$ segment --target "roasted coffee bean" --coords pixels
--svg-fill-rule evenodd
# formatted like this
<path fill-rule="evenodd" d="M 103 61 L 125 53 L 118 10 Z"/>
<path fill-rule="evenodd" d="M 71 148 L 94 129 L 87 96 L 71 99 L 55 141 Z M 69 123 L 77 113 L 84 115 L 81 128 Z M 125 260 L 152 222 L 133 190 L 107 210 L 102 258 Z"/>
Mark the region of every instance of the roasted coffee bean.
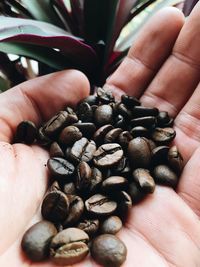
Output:
<path fill-rule="evenodd" d="M 121 230 L 122 226 L 122 222 L 120 218 L 117 216 L 111 216 L 107 218 L 106 218 L 102 224 L 101 223 L 100 232 L 103 234 L 112 234 L 114 235 Z"/>
<path fill-rule="evenodd" d="M 96 92 L 98 100 L 102 103 L 107 104 L 113 101 L 114 99 L 112 92 L 108 90 L 105 90 L 104 88 L 98 87 L 100 88 L 97 88 Z"/>
<path fill-rule="evenodd" d="M 177 174 L 179 175 L 181 172 L 183 168 L 183 158 L 179 151 L 178 152 L 178 148 L 175 146 L 173 146 L 169 149 L 168 154 L 168 162 L 170 166 L 176 173 Z"/>
<path fill-rule="evenodd" d="M 40 127 L 38 131 L 37 142 L 38 140 L 39 145 L 44 146 L 48 146 L 53 142 L 44 132 L 43 127 Z"/>
<path fill-rule="evenodd" d="M 77 228 L 81 229 L 82 230 L 88 234 L 90 236 L 92 236 L 98 231 L 99 227 L 99 220 L 97 219 L 86 219 L 78 223 Z"/>
<path fill-rule="evenodd" d="M 75 126 L 68 126 L 64 128 L 61 132 L 59 136 L 59 142 L 63 144 L 64 145 L 69 146 L 73 144 L 75 142 L 82 138 L 82 134 L 79 129 Z"/>
<path fill-rule="evenodd" d="M 76 188 L 80 191 L 85 191 L 86 194 L 89 191 L 91 182 L 92 171 L 90 167 L 86 162 L 82 161 L 77 167 L 77 173 L 76 184 Z"/>
<path fill-rule="evenodd" d="M 115 128 L 111 130 L 105 135 L 104 142 L 105 143 L 112 143 L 116 142 L 116 141 L 118 138 L 120 134 L 120 132 L 121 134 L 123 130 L 120 128 Z"/>
<path fill-rule="evenodd" d="M 126 188 L 128 184 L 128 180 L 125 178 L 121 176 L 113 176 L 109 177 L 102 182 L 102 187 L 101 187 L 103 191 L 107 192 L 111 192 L 112 193 L 114 191 L 122 190 Z"/>
<path fill-rule="evenodd" d="M 132 114 L 133 118 L 145 117 L 150 116 L 157 116 L 159 112 L 157 108 L 153 107 L 152 107 L 136 106 L 132 108 Z"/>
<path fill-rule="evenodd" d="M 155 166 L 156 163 L 157 165 L 163 162 L 167 162 L 167 159 L 169 148 L 168 146 L 157 146 L 159 147 L 155 147 L 152 151 L 151 154 L 152 152 L 152 162 Z"/>
<path fill-rule="evenodd" d="M 125 104 L 120 102 L 120 103 L 117 104 L 117 113 L 121 115 L 126 119 L 128 120 L 131 119 L 132 115 L 132 114 L 131 110 L 128 109 Z"/>
<path fill-rule="evenodd" d="M 153 171 L 153 176 L 156 182 L 156 183 L 169 186 L 175 188 L 178 182 L 178 178 L 174 171 L 173 171 L 166 165 L 159 165 L 155 167 Z"/>
<path fill-rule="evenodd" d="M 133 138 L 131 134 L 130 135 L 129 131 L 124 131 L 120 133 L 118 137 L 118 141 L 121 146 L 123 149 L 127 149 L 129 143 Z"/>
<path fill-rule="evenodd" d="M 132 207 L 132 202 L 131 198 L 127 192 L 123 191 L 121 191 L 117 196 L 117 211 L 118 215 L 121 219 L 122 221 L 126 221 L 127 218 L 129 214 Z"/>
<path fill-rule="evenodd" d="M 91 106 L 93 105 L 97 105 L 98 103 L 98 99 L 96 95 L 89 95 L 89 96 L 83 99 L 82 102 L 86 102 L 87 103 Z"/>
<path fill-rule="evenodd" d="M 69 183 L 65 183 L 63 187 L 63 192 L 66 194 L 72 195 L 76 194 L 76 190 L 75 186 L 73 182 L 67 182 Z"/>
<path fill-rule="evenodd" d="M 119 114 L 120 115 L 117 115 L 114 119 L 114 123 L 113 124 L 115 128 L 118 128 L 127 129 L 127 121 L 123 116 Z"/>
<path fill-rule="evenodd" d="M 157 129 L 156 127 L 152 133 L 152 137 L 153 141 L 157 142 L 159 144 L 163 144 L 163 145 L 167 144 L 172 141 L 175 137 L 176 133 L 174 129 L 169 127 L 165 128 L 161 128 L 157 127 Z"/>
<path fill-rule="evenodd" d="M 136 204 L 143 200 L 145 198 L 146 194 L 139 185 L 134 182 L 131 182 L 128 187 L 128 190 L 127 191 L 131 198 L 133 204 Z"/>
<path fill-rule="evenodd" d="M 103 143 L 104 141 L 104 139 L 106 135 L 109 131 L 113 129 L 113 126 L 110 124 L 106 124 L 108 125 L 105 125 L 99 128 L 94 134 L 93 139 L 98 145 Z"/>
<path fill-rule="evenodd" d="M 133 139 L 129 142 L 128 149 L 128 153 L 129 159 L 132 163 L 135 168 L 139 167 L 144 168 L 148 168 L 151 160 L 151 151 L 147 139 L 143 137 L 138 137 Z"/>
<path fill-rule="evenodd" d="M 73 164 L 68 161 L 65 159 L 57 157 L 53 157 L 48 160 L 47 165 L 50 172 L 54 177 L 61 178 L 67 178 L 71 176 L 74 172 L 75 169 Z"/>
<path fill-rule="evenodd" d="M 90 139 L 94 134 L 96 130 L 96 127 L 94 123 L 90 122 L 78 122 L 72 125 L 75 126 L 78 128 L 79 128 L 79 129 L 83 135 L 85 137 Z"/>
<path fill-rule="evenodd" d="M 62 265 L 70 265 L 75 264 L 83 260 L 87 255 L 89 251 L 89 249 L 86 243 L 90 240 L 89 239 L 88 235 L 83 231 L 77 228 L 68 228 L 58 233 L 52 240 L 50 246 L 50 258 L 55 264 Z"/>
<path fill-rule="evenodd" d="M 127 158 L 123 157 L 122 158 L 116 166 L 113 167 L 115 168 L 111 169 L 111 172 L 114 174 L 120 175 L 123 171 L 125 167 L 126 169 L 127 164 L 127 160 L 128 162 Z M 113 175 L 109 175 L 107 178 L 110 176 L 111 176 Z"/>
<path fill-rule="evenodd" d="M 154 141 L 150 139 L 148 139 L 144 137 L 146 141 L 147 141 L 151 152 L 152 152 L 155 147 L 156 149 L 156 145 Z"/>
<path fill-rule="evenodd" d="M 94 153 L 96 150 L 96 145 L 94 141 L 92 140 L 90 141 L 86 138 L 84 137 L 79 140 L 75 142 L 71 149 L 70 154 L 71 159 L 78 163 L 82 161 L 89 162 L 93 157 Z"/>
<path fill-rule="evenodd" d="M 98 169 L 94 167 L 93 169 L 92 167 L 92 172 L 90 184 L 90 192 L 92 193 L 99 188 L 101 184 L 103 179 L 102 172 Z"/>
<path fill-rule="evenodd" d="M 159 111 L 159 113 L 157 117 L 157 122 L 159 127 L 162 127 L 163 126 L 170 121 L 170 118 L 168 112 L 164 111 Z"/>
<path fill-rule="evenodd" d="M 112 123 L 113 117 L 113 111 L 111 106 L 109 105 L 103 105 L 99 106 L 95 111 L 94 116 L 95 123 L 99 126 L 100 126 Z"/>
<path fill-rule="evenodd" d="M 174 119 L 172 118 L 170 118 L 169 122 L 166 123 L 162 125 L 162 128 L 168 127 L 172 127 L 174 123 Z"/>
<path fill-rule="evenodd" d="M 65 158 L 70 161 L 71 159 L 71 147 L 67 147 L 65 151 Z"/>
<path fill-rule="evenodd" d="M 115 173 L 116 170 L 116 172 L 118 171 L 118 175 L 120 174 L 125 177 L 128 178 L 130 177 L 131 167 L 128 159 L 124 157 L 123 160 L 124 158 L 124 166 L 121 162 L 123 161 L 121 160 L 120 162 L 115 168 L 113 173 Z M 123 165 L 120 166 L 120 163 Z M 120 170 L 120 173 L 119 171 L 117 170 Z"/>
<path fill-rule="evenodd" d="M 64 157 L 64 153 L 62 149 L 58 143 L 57 142 L 53 142 L 50 147 L 50 152 L 49 150 L 50 156 L 51 157 Z"/>
<path fill-rule="evenodd" d="M 78 105 L 77 109 L 77 113 L 79 120 L 83 121 L 84 122 L 91 122 L 93 118 L 93 112 L 91 106 L 86 102 L 82 102 Z"/>
<path fill-rule="evenodd" d="M 35 140 L 37 136 L 37 129 L 35 125 L 32 121 L 26 120 L 27 121 L 22 121 L 22 122 L 18 124 L 15 135 L 14 140 L 15 143 L 19 143 L 32 144 Z"/>
<path fill-rule="evenodd" d="M 141 104 L 139 100 L 136 98 L 125 94 L 121 96 L 121 100 L 123 104 L 124 103 L 127 107 L 131 109 L 135 106 L 140 106 Z"/>
<path fill-rule="evenodd" d="M 71 113 L 70 115 L 67 111 L 61 111 L 58 113 L 47 122 L 45 124 L 43 127 L 43 133 L 49 137 L 55 137 L 65 126 L 69 125 L 78 121 L 78 119 L 74 112 L 72 115 Z"/>
<path fill-rule="evenodd" d="M 67 218 L 69 210 L 69 200 L 67 196 L 62 192 L 57 190 L 58 191 L 53 191 L 47 194 L 43 201 L 41 209 L 41 211 L 43 218 L 53 222 L 62 222 Z"/>
<path fill-rule="evenodd" d="M 153 193 L 155 189 L 155 183 L 153 178 L 150 174 L 149 170 L 147 169 L 138 168 L 133 171 L 133 177 L 134 181 L 138 183 L 143 190 L 144 192 L 149 193 Z"/>
<path fill-rule="evenodd" d="M 131 127 L 142 126 L 149 129 L 150 128 L 151 128 L 155 127 L 156 123 L 156 117 L 152 116 L 145 116 L 147 117 L 143 117 L 132 119 L 130 122 Z"/>
<path fill-rule="evenodd" d="M 24 235 L 21 244 L 23 250 L 27 257 L 31 260 L 35 262 L 36 261 L 41 261 L 46 259 L 49 255 L 49 245 L 51 241 L 52 238 L 57 234 L 57 230 L 55 226 L 50 222 L 46 221 L 40 221 L 27 230 Z"/>
<path fill-rule="evenodd" d="M 117 203 L 114 201 L 110 199 L 106 196 L 99 194 L 95 194 L 97 195 L 94 195 L 85 201 L 85 205 L 86 209 L 88 212 L 89 213 L 96 216 L 105 216 L 110 215 L 115 211 L 117 207 Z"/>
<path fill-rule="evenodd" d="M 148 139 L 149 135 L 149 130 L 146 128 L 142 126 L 137 126 L 133 128 L 132 128 L 130 132 L 130 134 L 134 137 L 132 138 L 141 137 L 147 137 Z"/>
<path fill-rule="evenodd" d="M 61 191 L 60 185 L 59 185 L 58 181 L 54 181 L 50 187 L 48 191 L 50 192 L 57 191 Z"/>
<path fill-rule="evenodd" d="M 72 225 L 78 222 L 82 215 L 84 210 L 84 204 L 82 198 L 78 196 L 74 195 L 68 195 L 69 200 L 70 202 L 69 206 L 69 210 L 68 215 L 66 219 L 63 223 L 64 228 L 65 227 L 69 225 Z"/>
<path fill-rule="evenodd" d="M 103 234 L 94 239 L 92 243 L 91 250 L 91 255 L 96 262 L 101 265 L 107 267 L 118 267 L 122 265 L 125 262 L 127 254 L 127 250 L 125 245 L 120 239 L 113 235 L 107 234 Z"/>

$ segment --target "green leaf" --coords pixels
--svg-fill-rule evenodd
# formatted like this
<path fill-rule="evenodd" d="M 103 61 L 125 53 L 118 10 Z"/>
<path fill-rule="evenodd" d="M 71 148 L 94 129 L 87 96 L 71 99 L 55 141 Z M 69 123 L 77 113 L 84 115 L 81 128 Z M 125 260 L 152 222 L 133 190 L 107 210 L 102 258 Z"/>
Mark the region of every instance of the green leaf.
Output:
<path fill-rule="evenodd" d="M 3 77 L 0 76 L 0 92 L 3 92 L 10 88 L 10 84 L 8 80 L 3 78 Z"/>

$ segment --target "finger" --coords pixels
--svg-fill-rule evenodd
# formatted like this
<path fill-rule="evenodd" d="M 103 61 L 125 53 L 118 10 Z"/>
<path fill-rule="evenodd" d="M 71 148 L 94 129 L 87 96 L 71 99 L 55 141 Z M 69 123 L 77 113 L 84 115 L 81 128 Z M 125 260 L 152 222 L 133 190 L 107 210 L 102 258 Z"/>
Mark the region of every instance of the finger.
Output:
<path fill-rule="evenodd" d="M 1 124 L 0 140 L 10 142 L 17 125 L 23 120 L 31 120 L 38 125 L 49 118 L 58 111 L 65 107 L 66 105 L 73 106 L 83 98 L 89 94 L 89 83 L 86 77 L 81 72 L 74 70 L 68 70 L 51 74 L 22 83 L 0 95 L 0 126 Z"/>
<path fill-rule="evenodd" d="M 161 109 L 169 112 L 172 116 L 176 116 L 180 109 L 181 109 L 195 89 L 199 81 L 200 67 L 200 51 L 199 47 L 200 37 L 200 22 L 199 17 L 200 7 L 200 3 L 199 3 L 186 21 L 179 35 L 174 47 L 171 55 L 164 64 L 146 91 L 141 99 L 142 102 L 147 105 L 156 106 Z"/>
<path fill-rule="evenodd" d="M 122 90 L 129 94 L 134 96 L 139 97 L 147 86 L 151 81 L 162 64 L 169 55 L 177 37 L 183 25 L 184 21 L 183 14 L 177 9 L 173 7 L 164 9 L 156 14 L 145 26 L 142 30 L 136 41 L 132 46 L 127 56 L 119 67 L 111 77 L 107 81 L 107 86 L 117 94 Z"/>

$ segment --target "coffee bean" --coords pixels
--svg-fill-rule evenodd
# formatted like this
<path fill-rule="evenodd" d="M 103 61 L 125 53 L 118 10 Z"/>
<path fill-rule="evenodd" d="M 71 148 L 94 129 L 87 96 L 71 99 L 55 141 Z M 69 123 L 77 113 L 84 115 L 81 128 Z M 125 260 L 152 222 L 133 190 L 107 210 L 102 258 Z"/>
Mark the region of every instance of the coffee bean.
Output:
<path fill-rule="evenodd" d="M 132 163 L 135 168 L 139 167 L 144 168 L 148 168 L 150 163 L 151 157 L 151 151 L 147 139 L 143 137 L 138 137 L 133 139 L 129 142 L 128 149 L 128 153 L 129 159 Z"/>
<path fill-rule="evenodd" d="M 63 152 L 61 147 L 60 146 L 57 142 L 53 142 L 50 147 L 50 152 L 49 150 L 50 156 L 51 157 L 64 157 L 64 152 Z"/>
<path fill-rule="evenodd" d="M 114 235 L 121 230 L 122 226 L 122 222 L 120 218 L 117 216 L 111 216 L 104 220 L 104 221 L 101 226 L 100 230 L 102 234 L 112 234 Z"/>
<path fill-rule="evenodd" d="M 132 128 L 130 132 L 130 134 L 134 137 L 132 138 L 141 137 L 149 137 L 149 130 L 146 128 L 142 126 L 137 126 L 133 128 Z"/>
<path fill-rule="evenodd" d="M 41 211 L 43 218 L 53 222 L 61 222 L 65 220 L 68 215 L 69 207 L 69 200 L 67 196 L 63 193 L 62 192 L 57 190 L 58 191 L 55 191 L 48 193 L 44 199 L 42 204 Z"/>
<path fill-rule="evenodd" d="M 89 162 L 93 157 L 94 153 L 96 150 L 96 145 L 94 141 L 90 141 L 86 138 L 84 137 L 79 140 L 75 142 L 71 149 L 70 153 L 70 157 L 75 161 L 78 163 L 81 161 Z"/>
<path fill-rule="evenodd" d="M 96 127 L 94 123 L 90 122 L 76 122 L 78 123 L 74 123 L 73 126 L 77 127 L 80 130 L 84 137 L 88 138 L 90 139 L 94 134 L 96 130 Z"/>
<path fill-rule="evenodd" d="M 132 206 L 132 202 L 131 198 L 127 192 L 123 191 L 121 191 L 117 196 L 117 206 L 118 204 L 117 211 L 118 215 L 121 219 L 122 221 L 126 221 L 127 218 L 131 210 Z"/>
<path fill-rule="evenodd" d="M 93 105 L 97 105 L 98 104 L 98 100 L 96 95 L 89 95 L 89 96 L 83 99 L 82 102 L 86 102 L 87 103 L 91 106 Z"/>
<path fill-rule="evenodd" d="M 59 185 L 58 181 L 54 181 L 50 187 L 48 191 L 50 192 L 57 191 L 61 191 L 60 185 Z"/>
<path fill-rule="evenodd" d="M 68 195 L 69 200 L 70 204 L 69 205 L 69 210 L 68 215 L 66 219 L 63 223 L 64 228 L 65 227 L 69 225 L 72 225 L 78 222 L 82 215 L 84 210 L 84 204 L 82 198 L 78 196 L 74 195 Z"/>
<path fill-rule="evenodd" d="M 65 183 L 63 188 L 63 192 L 66 194 L 72 195 L 76 194 L 76 190 L 75 186 L 73 182 L 67 182 L 69 183 Z"/>
<path fill-rule="evenodd" d="M 83 231 L 77 228 L 68 228 L 58 233 L 52 240 L 50 246 L 50 258 L 55 264 L 62 265 L 68 265 L 75 264 L 83 260 L 87 255 L 89 251 L 89 249 L 86 243 L 90 240 L 87 234 Z"/>
<path fill-rule="evenodd" d="M 130 135 L 129 131 L 124 131 L 120 133 L 118 137 L 118 141 L 120 145 L 121 145 L 123 149 L 127 149 L 129 143 L 133 138 L 131 134 Z"/>
<path fill-rule="evenodd" d="M 111 214 L 115 211 L 117 207 L 117 203 L 114 201 L 113 201 L 106 196 L 99 194 L 95 194 L 97 195 L 94 195 L 85 201 L 85 206 L 87 211 L 91 214 L 98 216 L 106 216 Z"/>
<path fill-rule="evenodd" d="M 157 122 L 159 127 L 162 127 L 163 126 L 170 121 L 170 118 L 168 112 L 164 111 L 159 111 L 159 113 L 157 117 Z"/>
<path fill-rule="evenodd" d="M 134 170 L 132 176 L 133 174 L 133 179 L 137 182 L 144 191 L 144 192 L 149 193 L 153 193 L 155 189 L 155 183 L 153 178 L 150 174 L 149 170 L 145 169 L 139 168 Z"/>
<path fill-rule="evenodd" d="M 65 159 L 57 157 L 53 157 L 48 160 L 47 165 L 50 172 L 54 177 L 61 178 L 67 178 L 71 176 L 74 172 L 75 168 L 74 167 L 70 162 Z"/>
<path fill-rule="evenodd" d="M 104 142 L 105 143 L 114 143 L 118 138 L 120 134 L 120 132 L 121 134 L 123 130 L 120 128 L 115 128 L 111 130 L 105 135 Z"/>
<path fill-rule="evenodd" d="M 152 107 L 136 106 L 132 108 L 132 116 L 135 118 L 143 117 L 152 116 L 157 116 L 159 112 L 157 108 L 153 107 L 152 109 Z"/>
<path fill-rule="evenodd" d="M 106 192 L 111 192 L 125 189 L 128 183 L 128 180 L 125 178 L 121 176 L 112 176 L 108 178 L 103 181 L 102 186 L 102 190 Z"/>
<path fill-rule="evenodd" d="M 93 160 L 95 165 L 101 167 L 108 167 L 116 165 L 120 160 L 123 156 L 123 151 L 120 145 L 116 143 L 111 143 L 109 144 L 105 144 L 100 146 L 96 151 L 93 156 Z"/>
<path fill-rule="evenodd" d="M 131 182 L 128 187 L 128 190 L 127 191 L 131 198 L 133 204 L 136 204 L 140 202 L 145 198 L 146 194 L 139 185 L 134 182 Z"/>
<path fill-rule="evenodd" d="M 114 99 L 112 92 L 108 90 L 105 90 L 104 88 L 99 87 L 96 91 L 98 100 L 102 103 L 107 104 L 113 101 Z"/>
<path fill-rule="evenodd" d="M 19 143 L 32 144 L 35 140 L 37 136 L 37 129 L 35 125 L 32 121 L 26 120 L 27 121 L 22 121 L 17 127 L 14 139 L 14 143 Z"/>
<path fill-rule="evenodd" d="M 37 142 L 38 140 L 39 145 L 43 146 L 47 146 L 51 144 L 53 142 L 44 132 L 44 131 L 43 127 L 40 127 L 38 131 Z"/>
<path fill-rule="evenodd" d="M 166 165 L 159 165 L 155 167 L 153 171 L 154 178 L 156 182 L 156 183 L 169 186 L 175 188 L 178 182 L 178 178 L 176 174 Z"/>
<path fill-rule="evenodd" d="M 173 146 L 169 149 L 168 154 L 168 162 L 170 166 L 176 173 L 176 174 L 180 175 L 181 172 L 183 168 L 183 158 L 179 151 L 178 152 L 178 148 L 175 146 Z"/>
<path fill-rule="evenodd" d="M 70 146 L 71 145 L 78 140 L 82 138 L 82 134 L 78 128 L 74 126 L 68 126 L 64 128 L 61 132 L 59 136 L 59 142 L 67 146 Z"/>
<path fill-rule="evenodd" d="M 101 126 L 94 134 L 93 139 L 98 145 L 103 143 L 105 137 L 108 132 L 113 129 L 113 126 L 110 124 L 106 124 L 108 125 Z"/>
<path fill-rule="evenodd" d="M 90 188 L 91 181 L 92 171 L 90 167 L 86 162 L 82 161 L 77 167 L 77 173 L 76 184 L 76 188 L 80 191 L 84 191 L 84 193 L 87 193 Z"/>
<path fill-rule="evenodd" d="M 77 113 L 79 120 L 83 121 L 84 122 L 91 122 L 93 118 L 93 112 L 91 106 L 86 102 L 82 102 L 78 105 L 77 109 Z"/>
<path fill-rule="evenodd" d="M 127 95 L 126 96 L 125 94 L 121 96 L 121 100 L 123 104 L 124 103 L 128 108 L 133 108 L 135 106 L 140 106 L 141 104 L 139 100 L 137 98 Z"/>
<path fill-rule="evenodd" d="M 92 236 L 98 231 L 99 227 L 99 220 L 97 219 L 86 219 L 78 223 L 77 228 L 81 229 L 82 230 L 88 234 L 90 236 Z"/>
<path fill-rule="evenodd" d="M 152 139 L 159 144 L 163 144 L 163 145 L 167 144 L 172 141 L 175 137 L 176 134 L 174 129 L 172 128 L 166 127 L 168 128 L 157 128 L 159 127 L 155 128 L 153 132 L 152 133 Z"/>
<path fill-rule="evenodd" d="M 130 122 L 131 127 L 142 126 L 146 128 L 151 128 L 155 127 L 156 123 L 156 117 L 152 116 L 145 116 L 147 117 L 143 117 L 132 119 Z"/>
<path fill-rule="evenodd" d="M 99 106 L 95 111 L 94 116 L 95 123 L 99 126 L 100 126 L 112 123 L 113 117 L 113 111 L 111 106 L 109 105 L 103 105 Z"/>
<path fill-rule="evenodd" d="M 92 167 L 92 172 L 90 184 L 90 192 L 92 193 L 96 191 L 100 186 L 102 182 L 103 179 L 102 172 L 98 169 L 94 167 L 93 169 Z"/>
<path fill-rule="evenodd" d="M 124 103 L 118 103 L 117 106 L 117 113 L 121 115 L 126 119 L 129 120 L 130 118 L 131 120 L 132 114 L 131 110 L 128 109 Z"/>
<path fill-rule="evenodd" d="M 127 129 L 127 125 L 128 123 L 126 119 L 121 115 L 120 114 L 118 115 L 114 118 L 114 123 L 113 124 L 115 128 L 118 128 Z"/>
<path fill-rule="evenodd" d="M 155 166 L 157 163 L 157 165 L 163 162 L 166 162 L 167 161 L 167 157 L 169 149 L 169 147 L 167 146 L 157 146 L 159 147 L 155 147 L 152 151 L 151 154 L 152 152 L 152 162 Z"/>
<path fill-rule="evenodd" d="M 35 262 L 36 261 L 41 261 L 46 259 L 49 255 L 49 245 L 51 241 L 51 240 L 57 233 L 57 231 L 55 227 L 51 222 L 45 221 L 40 221 L 29 228 L 25 233 L 22 240 L 21 245 L 24 252 L 29 259 Z"/>
<path fill-rule="evenodd" d="M 125 262 L 127 254 L 127 250 L 125 245 L 120 239 L 113 235 L 107 234 L 103 234 L 94 239 L 92 243 L 91 250 L 91 255 L 96 262 L 101 265 L 107 267 L 118 267 L 122 265 Z"/>

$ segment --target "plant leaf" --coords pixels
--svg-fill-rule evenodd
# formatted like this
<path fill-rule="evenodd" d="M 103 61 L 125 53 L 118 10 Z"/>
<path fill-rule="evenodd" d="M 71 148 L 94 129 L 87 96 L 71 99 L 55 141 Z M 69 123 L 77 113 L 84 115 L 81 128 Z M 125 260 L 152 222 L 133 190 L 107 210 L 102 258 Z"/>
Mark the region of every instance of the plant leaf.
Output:
<path fill-rule="evenodd" d="M 19 12 L 19 14 L 26 18 L 31 18 L 31 19 L 33 18 L 30 12 L 25 8 L 24 8 L 22 4 L 15 0 L 7 0 L 4 2 L 6 2 L 11 6 L 17 11 Z"/>
<path fill-rule="evenodd" d="M 183 9 L 183 13 L 186 15 L 184 16 L 188 16 L 196 4 L 197 4 L 198 0 L 185 0 Z"/>
<path fill-rule="evenodd" d="M 77 34 L 80 36 L 84 36 L 84 0 L 70 0 L 71 8 L 71 12 L 72 18 L 74 22 L 75 25 L 77 25 Z"/>
<path fill-rule="evenodd" d="M 0 76 L 0 92 L 3 92 L 10 88 L 10 84 L 8 80 L 3 78 L 3 77 Z"/>

